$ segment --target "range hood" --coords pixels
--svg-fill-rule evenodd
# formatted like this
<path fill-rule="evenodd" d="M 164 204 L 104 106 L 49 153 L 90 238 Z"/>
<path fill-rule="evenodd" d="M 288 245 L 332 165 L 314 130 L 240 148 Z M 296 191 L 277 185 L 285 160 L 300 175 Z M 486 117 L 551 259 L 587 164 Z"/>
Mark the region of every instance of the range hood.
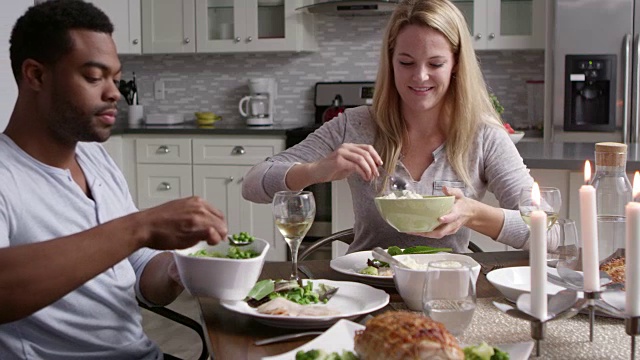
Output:
<path fill-rule="evenodd" d="M 399 0 L 316 0 L 313 4 L 297 8 L 296 10 L 313 14 L 335 16 L 366 16 L 387 15 L 393 11 Z"/>

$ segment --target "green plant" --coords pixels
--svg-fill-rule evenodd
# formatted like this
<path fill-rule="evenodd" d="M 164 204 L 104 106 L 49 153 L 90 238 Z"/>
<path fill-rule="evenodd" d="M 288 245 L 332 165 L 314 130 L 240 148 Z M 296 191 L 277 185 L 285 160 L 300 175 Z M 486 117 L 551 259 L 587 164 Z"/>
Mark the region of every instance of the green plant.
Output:
<path fill-rule="evenodd" d="M 490 93 L 489 96 L 492 104 L 496 112 L 500 115 L 504 112 L 504 108 L 500 103 L 497 97 L 494 93 Z"/>

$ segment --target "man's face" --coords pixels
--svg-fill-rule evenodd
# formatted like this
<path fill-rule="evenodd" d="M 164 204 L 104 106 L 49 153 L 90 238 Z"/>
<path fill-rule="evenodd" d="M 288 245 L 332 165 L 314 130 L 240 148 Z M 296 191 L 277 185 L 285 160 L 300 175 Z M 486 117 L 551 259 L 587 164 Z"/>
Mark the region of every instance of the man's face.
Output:
<path fill-rule="evenodd" d="M 121 98 L 116 82 L 120 79 L 121 67 L 113 40 L 108 34 L 84 30 L 72 30 L 69 34 L 73 42 L 73 48 L 54 65 L 49 67 L 50 81 L 44 84 L 43 99 L 50 110 L 47 120 L 47 125 L 54 137 L 63 142 L 72 144 L 79 141 L 106 141 L 109 137 L 116 118 L 116 102 Z"/>

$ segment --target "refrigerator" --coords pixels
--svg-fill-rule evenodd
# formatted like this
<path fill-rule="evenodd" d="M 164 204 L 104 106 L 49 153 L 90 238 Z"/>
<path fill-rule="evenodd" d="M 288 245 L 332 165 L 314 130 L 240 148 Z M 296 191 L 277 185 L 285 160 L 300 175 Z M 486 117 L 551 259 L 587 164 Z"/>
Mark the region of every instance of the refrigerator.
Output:
<path fill-rule="evenodd" d="M 640 141 L 640 73 L 638 69 L 640 56 L 640 0 L 554 0 L 552 7 L 552 36 L 547 37 L 547 60 L 547 66 L 552 65 L 552 84 L 546 86 L 546 91 L 551 91 L 551 109 L 547 114 L 551 113 L 551 136 L 554 141 L 603 141 L 636 142 Z M 587 60 L 591 56 L 597 59 L 609 58 L 611 63 L 608 68 L 611 72 L 611 116 L 600 114 L 593 116 L 594 105 L 588 111 L 576 112 L 572 102 L 569 88 L 581 80 L 586 84 L 590 81 L 580 74 L 583 70 L 568 69 L 568 60 L 577 57 Z M 566 126 L 569 114 L 577 119 L 571 121 L 579 122 L 589 114 L 605 123 L 610 122 L 610 127 L 572 128 Z M 580 64 L 588 76 L 591 70 L 586 69 L 586 65 Z M 594 65 L 593 75 L 599 74 Z M 600 61 L 592 62 L 600 66 Z"/>

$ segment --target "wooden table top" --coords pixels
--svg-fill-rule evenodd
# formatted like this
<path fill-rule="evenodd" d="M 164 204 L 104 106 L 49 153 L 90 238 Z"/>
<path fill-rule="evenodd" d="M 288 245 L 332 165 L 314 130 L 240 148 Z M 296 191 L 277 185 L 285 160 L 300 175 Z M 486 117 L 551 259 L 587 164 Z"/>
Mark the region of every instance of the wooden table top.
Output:
<path fill-rule="evenodd" d="M 262 346 L 255 346 L 254 342 L 260 339 L 302 331 L 297 329 L 282 329 L 261 324 L 249 316 L 235 313 L 222 307 L 217 299 L 202 297 L 198 299 L 208 335 L 210 354 L 216 359 L 253 360 L 268 356 L 277 355 L 291 350 L 313 339 L 313 337 L 308 337 L 298 340 Z M 528 265 L 528 252 L 520 251 L 506 251 L 504 252 L 489 252 L 468 254 L 483 266 L 490 266 L 499 265 L 503 267 L 521 266 Z M 354 281 L 354 277 L 334 271 L 329 266 L 329 260 L 302 261 L 311 271 L 315 278 L 342 281 Z M 291 262 L 268 262 L 264 264 L 260 279 L 267 279 L 288 278 L 291 270 Z M 476 289 L 477 297 L 493 297 L 501 295 L 486 279 L 485 275 L 481 273 L 478 279 Z M 390 303 L 401 303 L 402 300 L 395 288 L 380 288 L 390 294 Z M 373 314 L 393 309 L 389 305 Z"/>

